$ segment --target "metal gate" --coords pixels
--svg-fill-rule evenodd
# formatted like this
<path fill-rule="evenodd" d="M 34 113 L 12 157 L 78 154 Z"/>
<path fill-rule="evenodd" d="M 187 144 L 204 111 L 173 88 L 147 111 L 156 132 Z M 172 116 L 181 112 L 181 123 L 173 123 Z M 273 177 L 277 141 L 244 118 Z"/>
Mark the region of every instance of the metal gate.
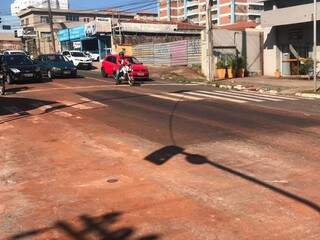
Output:
<path fill-rule="evenodd" d="M 200 64 L 201 62 L 201 48 L 199 39 L 195 39 L 191 40 L 185 40 L 166 43 L 158 43 L 156 44 L 150 43 L 133 46 L 133 55 L 146 64 L 168 65 L 173 66 L 185 65 Z"/>

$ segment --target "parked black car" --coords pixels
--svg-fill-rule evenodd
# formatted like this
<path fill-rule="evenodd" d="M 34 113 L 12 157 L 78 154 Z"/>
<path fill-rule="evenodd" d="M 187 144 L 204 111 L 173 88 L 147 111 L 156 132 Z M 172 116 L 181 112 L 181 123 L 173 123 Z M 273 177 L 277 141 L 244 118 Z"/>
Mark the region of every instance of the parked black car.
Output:
<path fill-rule="evenodd" d="M 40 66 L 43 76 L 47 76 L 50 79 L 57 77 L 71 76 L 73 77 L 77 76 L 77 69 L 73 64 L 73 63 L 67 60 L 63 55 L 59 54 L 46 54 L 44 55 L 40 55 L 35 59 L 35 63 L 36 63 Z"/>
<path fill-rule="evenodd" d="M 39 65 L 35 64 L 28 56 L 21 54 L 17 55 L 1 55 L 0 58 L 0 67 L 2 72 L 3 72 L 5 80 L 10 84 L 17 81 L 28 80 L 36 80 L 41 81 L 42 79 L 41 69 L 40 69 Z"/>

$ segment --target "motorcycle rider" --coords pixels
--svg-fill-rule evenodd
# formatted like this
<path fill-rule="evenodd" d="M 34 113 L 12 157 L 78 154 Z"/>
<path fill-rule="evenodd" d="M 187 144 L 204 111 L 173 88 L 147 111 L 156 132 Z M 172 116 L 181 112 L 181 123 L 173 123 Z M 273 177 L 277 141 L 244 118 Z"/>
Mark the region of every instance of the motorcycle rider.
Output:
<path fill-rule="evenodd" d="M 122 68 L 128 64 L 126 60 L 125 59 L 125 49 L 121 49 L 123 50 L 119 52 L 120 64 L 120 65 L 117 71 L 116 76 L 116 84 L 120 84 L 120 79 L 122 73 L 123 75 Z"/>
<path fill-rule="evenodd" d="M 0 93 L 1 95 L 5 95 L 5 79 L 4 75 L 1 71 L 1 68 L 0 70 Z"/>

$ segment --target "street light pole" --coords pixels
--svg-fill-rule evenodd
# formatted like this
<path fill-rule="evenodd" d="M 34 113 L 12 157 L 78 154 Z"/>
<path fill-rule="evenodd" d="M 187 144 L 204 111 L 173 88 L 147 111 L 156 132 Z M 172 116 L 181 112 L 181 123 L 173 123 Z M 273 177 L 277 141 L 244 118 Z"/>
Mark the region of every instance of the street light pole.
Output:
<path fill-rule="evenodd" d="M 313 53 L 313 70 L 314 90 L 316 93 L 317 89 L 317 0 L 314 0 L 314 5 L 313 22 L 313 32 L 314 37 L 313 42 L 314 40 Z"/>
<path fill-rule="evenodd" d="M 51 38 L 53 49 L 54 54 L 56 51 L 55 39 L 54 32 L 53 23 L 53 19 L 51 5 L 51 0 L 48 0 L 48 5 L 49 21 L 51 34 Z"/>
<path fill-rule="evenodd" d="M 206 53 L 207 71 L 208 69 L 207 76 L 207 81 L 211 81 L 213 78 L 213 55 L 212 32 L 212 25 L 211 4 L 211 0 L 207 0 L 206 3 L 206 39 L 205 37 L 206 45 Z"/>

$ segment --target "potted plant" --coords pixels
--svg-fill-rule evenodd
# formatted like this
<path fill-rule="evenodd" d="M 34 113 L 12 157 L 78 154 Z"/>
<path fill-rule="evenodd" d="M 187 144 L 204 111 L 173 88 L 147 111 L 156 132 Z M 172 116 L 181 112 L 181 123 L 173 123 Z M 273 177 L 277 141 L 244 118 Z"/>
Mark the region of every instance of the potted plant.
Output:
<path fill-rule="evenodd" d="M 244 58 L 245 57 L 239 57 L 237 63 L 237 73 L 238 77 L 244 78 L 243 77 L 245 76 L 246 62 Z"/>
<path fill-rule="evenodd" d="M 225 79 L 226 73 L 226 65 L 224 60 L 223 59 L 219 59 L 217 63 L 216 64 L 216 68 L 217 68 L 216 70 L 218 79 Z"/>
<path fill-rule="evenodd" d="M 232 57 L 230 57 L 229 59 L 228 57 L 227 64 L 227 74 L 229 79 L 232 78 L 236 77 L 236 59 Z"/>
<path fill-rule="evenodd" d="M 299 74 L 302 75 L 313 75 L 313 60 L 309 58 L 301 60 L 299 68 Z"/>
<path fill-rule="evenodd" d="M 278 68 L 277 70 L 276 68 L 275 74 L 274 72 L 275 78 L 281 78 L 281 73 Z"/>

